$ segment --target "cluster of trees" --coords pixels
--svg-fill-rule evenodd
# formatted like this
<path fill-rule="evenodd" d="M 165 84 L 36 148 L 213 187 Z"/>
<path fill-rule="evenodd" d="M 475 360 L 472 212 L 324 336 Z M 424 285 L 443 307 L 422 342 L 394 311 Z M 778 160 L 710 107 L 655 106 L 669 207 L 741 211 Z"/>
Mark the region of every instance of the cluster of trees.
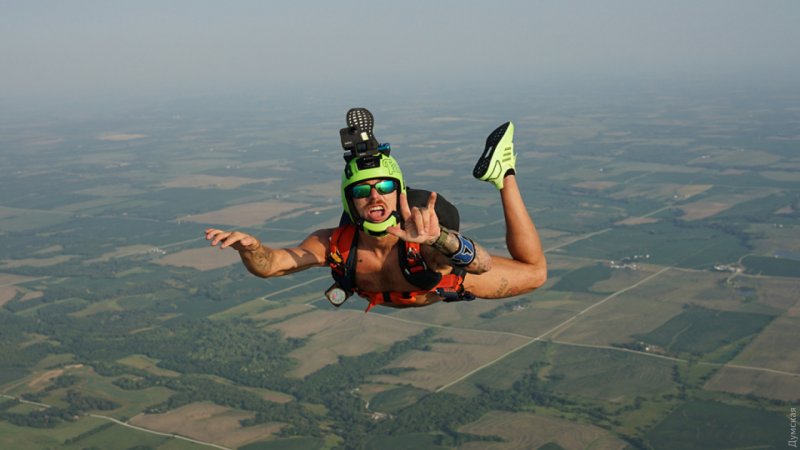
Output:
<path fill-rule="evenodd" d="M 5 411 L 0 411 L 0 420 L 4 420 L 15 425 L 36 428 L 51 428 L 64 421 L 73 421 L 77 419 L 75 412 L 70 410 L 56 407 L 50 407 L 33 411 L 27 414 L 13 413 Z"/>
<path fill-rule="evenodd" d="M 112 410 L 118 408 L 120 405 L 110 400 L 89 396 L 74 390 L 69 390 L 64 399 L 68 404 L 68 408 L 52 407 L 42 407 L 26 414 L 9 412 L 8 409 L 19 404 L 19 400 L 9 400 L 0 404 L 0 420 L 4 420 L 15 425 L 37 428 L 51 428 L 62 422 L 76 420 L 81 413 L 93 410 Z M 25 399 L 31 399 L 30 395 Z"/>

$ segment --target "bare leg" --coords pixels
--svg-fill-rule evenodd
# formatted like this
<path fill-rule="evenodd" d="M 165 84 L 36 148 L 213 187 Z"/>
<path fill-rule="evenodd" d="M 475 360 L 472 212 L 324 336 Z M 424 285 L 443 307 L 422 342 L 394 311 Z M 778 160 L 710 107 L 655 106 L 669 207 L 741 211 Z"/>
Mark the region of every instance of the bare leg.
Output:
<path fill-rule="evenodd" d="M 541 286 L 547 279 L 547 267 L 538 233 L 525 205 L 518 186 L 515 175 L 507 175 L 503 181 L 504 185 L 500 192 L 506 224 L 506 242 L 511 258 L 492 255 L 492 270 L 480 275 L 468 275 L 465 280 L 465 288 L 479 298 L 504 298 L 529 292 Z"/>

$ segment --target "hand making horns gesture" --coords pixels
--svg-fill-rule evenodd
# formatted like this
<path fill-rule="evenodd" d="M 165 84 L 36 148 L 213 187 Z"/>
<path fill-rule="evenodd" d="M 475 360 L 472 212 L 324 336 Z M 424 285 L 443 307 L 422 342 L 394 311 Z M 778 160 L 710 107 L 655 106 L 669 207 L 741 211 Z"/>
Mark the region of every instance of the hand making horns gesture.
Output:
<path fill-rule="evenodd" d="M 399 199 L 400 213 L 403 221 L 402 226 L 395 226 L 387 228 L 387 232 L 407 242 L 411 242 L 432 245 L 437 239 L 441 232 L 438 218 L 434 208 L 437 196 L 436 192 L 431 192 L 428 202 L 426 207 L 422 208 L 417 207 L 409 208 L 407 197 L 405 193 L 400 194 Z"/>

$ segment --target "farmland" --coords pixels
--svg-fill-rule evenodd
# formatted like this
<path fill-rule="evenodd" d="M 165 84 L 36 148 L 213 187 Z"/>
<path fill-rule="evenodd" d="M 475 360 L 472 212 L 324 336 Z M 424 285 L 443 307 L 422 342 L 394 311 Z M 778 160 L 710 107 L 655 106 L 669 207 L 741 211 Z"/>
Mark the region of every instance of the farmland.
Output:
<path fill-rule="evenodd" d="M 378 307 L 365 314 L 366 301 L 354 297 L 337 310 L 321 297 L 331 281 L 324 267 L 264 280 L 247 274 L 234 251 L 209 248 L 202 234 L 206 227 L 234 228 L 256 235 L 271 246 L 294 245 L 317 227 L 336 226 L 341 210 L 338 188 L 341 157 L 335 141 L 341 107 L 296 112 L 292 123 L 263 108 L 228 105 L 222 118 L 215 103 L 194 105 L 177 122 L 145 109 L 64 126 L 48 122 L 9 121 L 0 137 L 0 411 L 0 448 L 198 449 L 211 447 L 261 449 L 403 448 L 667 449 L 766 448 L 785 445 L 788 410 L 800 401 L 800 359 L 795 338 L 800 318 L 800 250 L 797 243 L 800 182 L 796 152 L 800 109 L 797 96 L 773 95 L 767 100 L 783 111 L 778 117 L 747 96 L 657 96 L 644 92 L 619 98 L 573 96 L 571 103 L 530 93 L 496 104 L 487 100 L 486 111 L 502 111 L 502 118 L 447 101 L 427 113 L 413 106 L 373 108 L 380 123 L 375 132 L 390 139 L 410 186 L 437 191 L 459 207 L 463 231 L 493 253 L 506 255 L 502 210 L 492 187 L 473 181 L 469 173 L 487 132 L 503 120 L 515 119 L 519 185 L 542 237 L 550 271 L 545 287 L 510 299 L 435 304 L 425 308 L 401 310 Z"/>

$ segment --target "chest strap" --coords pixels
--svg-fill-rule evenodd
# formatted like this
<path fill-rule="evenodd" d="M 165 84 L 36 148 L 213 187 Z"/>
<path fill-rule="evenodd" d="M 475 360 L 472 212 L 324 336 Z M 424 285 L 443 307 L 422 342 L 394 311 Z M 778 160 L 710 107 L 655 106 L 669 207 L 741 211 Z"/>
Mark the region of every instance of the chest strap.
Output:
<path fill-rule="evenodd" d="M 461 268 L 454 268 L 452 273 L 445 275 L 430 269 L 422 257 L 419 244 L 402 241 L 404 245 L 404 251 L 398 251 L 400 267 L 405 279 L 411 284 L 419 288 L 419 290 L 400 292 L 395 291 L 375 292 L 358 289 L 355 285 L 357 255 L 357 228 L 351 224 L 346 224 L 334 230 L 331 238 L 327 260 L 330 267 L 332 276 L 342 289 L 349 293 L 354 292 L 370 301 L 365 313 L 376 305 L 390 303 L 400 305 L 414 305 L 419 303 L 418 297 L 433 292 L 446 302 L 472 300 L 476 297 L 464 290 L 463 282 L 466 272 Z"/>

